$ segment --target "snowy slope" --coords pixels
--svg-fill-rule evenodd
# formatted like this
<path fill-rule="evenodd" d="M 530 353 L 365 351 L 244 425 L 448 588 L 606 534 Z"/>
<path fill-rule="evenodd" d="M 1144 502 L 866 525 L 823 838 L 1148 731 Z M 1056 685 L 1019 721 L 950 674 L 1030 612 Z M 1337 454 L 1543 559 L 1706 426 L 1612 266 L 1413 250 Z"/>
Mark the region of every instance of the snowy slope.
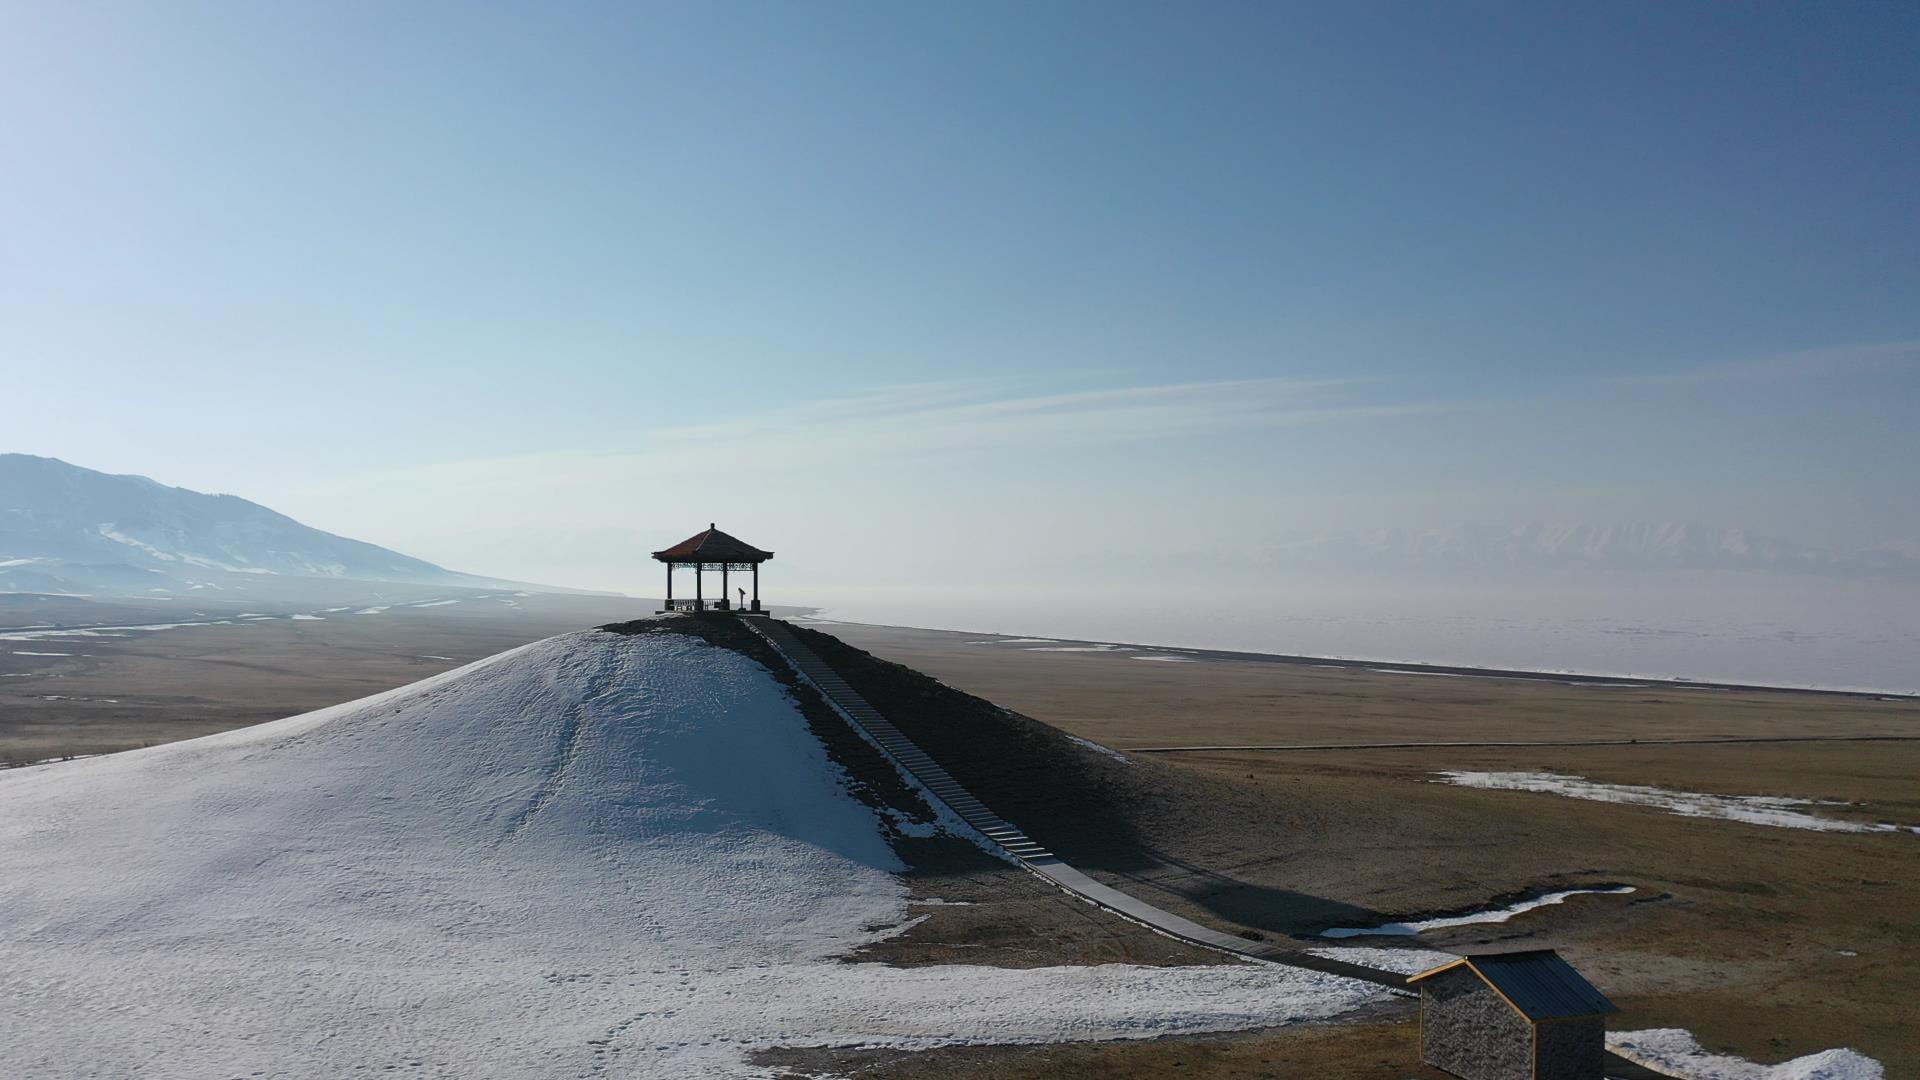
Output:
<path fill-rule="evenodd" d="M 1367 985 L 1265 964 L 1204 968 L 898 969 L 832 960 L 908 919 L 896 861 L 874 812 L 845 793 L 844 779 L 772 676 L 738 654 L 674 635 L 617 636 L 589 631 L 534 644 L 383 695 L 241 731 L 125 754 L 0 774 L 0 995 L 10 1005 L 0 1076 L 339 1076 L 381 1071 L 440 1077 L 627 1076 L 753 1076 L 745 1055 L 756 1046 L 857 1044 L 926 1047 L 957 1042 L 1121 1038 L 1266 1025 L 1335 1015 L 1375 998 Z"/>

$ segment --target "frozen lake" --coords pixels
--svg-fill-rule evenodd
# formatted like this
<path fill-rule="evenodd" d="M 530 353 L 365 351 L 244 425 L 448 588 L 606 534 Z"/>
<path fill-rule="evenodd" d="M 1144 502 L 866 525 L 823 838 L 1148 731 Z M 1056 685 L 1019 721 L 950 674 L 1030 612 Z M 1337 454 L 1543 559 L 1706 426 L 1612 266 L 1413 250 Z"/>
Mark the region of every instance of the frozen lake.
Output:
<path fill-rule="evenodd" d="M 929 628 L 1389 661 L 1920 694 L 1920 586 L 1754 579 L 1736 581 L 1525 587 L 1303 585 L 1153 590 L 1134 587 L 1065 586 L 1015 591 L 973 587 L 797 587 L 788 594 L 794 602 L 819 604 L 826 618 Z"/>

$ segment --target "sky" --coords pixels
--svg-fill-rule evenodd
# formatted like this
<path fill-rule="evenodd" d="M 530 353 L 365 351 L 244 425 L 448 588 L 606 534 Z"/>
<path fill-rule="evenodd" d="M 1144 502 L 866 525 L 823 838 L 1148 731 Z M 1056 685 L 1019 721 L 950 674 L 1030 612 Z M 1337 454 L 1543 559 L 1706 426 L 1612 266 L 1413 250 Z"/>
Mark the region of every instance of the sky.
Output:
<path fill-rule="evenodd" d="M 646 553 L 717 521 L 805 580 L 1017 585 L 1165 575 L 1169 550 L 1224 562 L 1295 532 L 1553 521 L 1702 521 L 1839 549 L 1920 538 L 1920 256 L 1920 8 L 1905 4 L 461 4 L 0 3 L 0 447 L 252 498 L 317 526 L 475 572 L 580 586 L 651 589 Z"/>

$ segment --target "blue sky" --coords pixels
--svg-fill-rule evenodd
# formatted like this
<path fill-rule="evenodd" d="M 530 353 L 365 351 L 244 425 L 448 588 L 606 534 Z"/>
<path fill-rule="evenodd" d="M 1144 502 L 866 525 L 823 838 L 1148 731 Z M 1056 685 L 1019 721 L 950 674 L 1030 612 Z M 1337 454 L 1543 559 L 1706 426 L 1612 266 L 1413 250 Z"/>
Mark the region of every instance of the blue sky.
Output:
<path fill-rule="evenodd" d="M 634 553 L 716 520 L 833 578 L 841 540 L 857 532 L 889 552 L 875 571 L 925 578 L 1008 534 L 1090 537 L 1111 566 L 1142 565 L 1198 528 L 1254 546 L 1283 531 L 1533 520 L 1702 520 L 1839 546 L 1917 537 L 1920 382 L 1920 12 L 1908 5 L 965 4 L 481 5 L 0 3 L 0 344 L 7 448 L 244 495 L 321 525 L 475 571 L 619 586 Z"/>

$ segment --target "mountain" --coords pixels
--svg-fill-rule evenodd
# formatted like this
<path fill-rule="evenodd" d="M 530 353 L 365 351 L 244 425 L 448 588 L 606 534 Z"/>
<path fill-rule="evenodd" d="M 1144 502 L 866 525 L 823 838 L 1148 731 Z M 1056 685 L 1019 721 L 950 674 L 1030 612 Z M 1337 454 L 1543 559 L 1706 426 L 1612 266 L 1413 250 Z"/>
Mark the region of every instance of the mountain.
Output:
<path fill-rule="evenodd" d="M 1350 568 L 1382 571 L 1511 572 L 1625 571 L 1629 570 L 1746 571 L 1850 577 L 1920 577 L 1920 545 L 1894 543 L 1853 551 L 1838 551 L 1802 545 L 1740 529 L 1683 523 L 1569 524 L 1534 523 L 1520 526 L 1467 525 L 1429 531 L 1399 529 L 1325 534 L 1298 534 L 1281 539 L 1267 551 L 1268 562 L 1275 567 Z"/>
<path fill-rule="evenodd" d="M 0 454 L 0 592 L 141 594 L 204 587 L 264 577 L 342 579 L 437 586 L 492 587 L 511 584 L 454 571 L 374 545 L 320 531 L 246 499 L 167 486 L 141 476 L 107 474 L 54 459 L 20 454 Z"/>

